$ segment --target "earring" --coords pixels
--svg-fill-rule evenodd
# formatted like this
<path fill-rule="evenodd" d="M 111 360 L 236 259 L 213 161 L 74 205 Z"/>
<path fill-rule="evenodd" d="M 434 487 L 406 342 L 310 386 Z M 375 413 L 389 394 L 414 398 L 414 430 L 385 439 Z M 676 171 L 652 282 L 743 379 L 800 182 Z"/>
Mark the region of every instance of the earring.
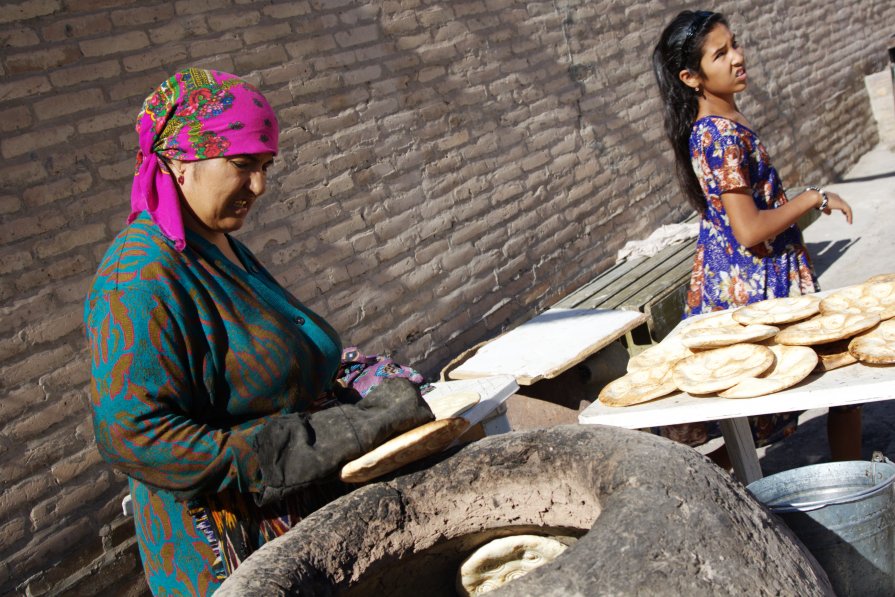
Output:
<path fill-rule="evenodd" d="M 183 175 L 182 174 L 178 176 L 177 181 L 180 185 L 183 185 L 185 180 Z"/>
<path fill-rule="evenodd" d="M 701 86 L 697 86 L 695 89 L 695 92 L 697 96 L 702 95 L 702 91 Z"/>

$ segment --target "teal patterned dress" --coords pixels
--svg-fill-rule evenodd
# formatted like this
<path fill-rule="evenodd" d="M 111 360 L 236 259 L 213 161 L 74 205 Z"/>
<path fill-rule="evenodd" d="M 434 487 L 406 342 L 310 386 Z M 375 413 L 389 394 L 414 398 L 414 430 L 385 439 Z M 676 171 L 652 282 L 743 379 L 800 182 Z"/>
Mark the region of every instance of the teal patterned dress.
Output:
<path fill-rule="evenodd" d="M 281 287 L 241 242 L 230 240 L 246 270 L 230 262 L 215 246 L 187 230 L 187 248 L 180 253 L 144 212 L 116 237 L 101 262 L 85 303 L 85 319 L 92 371 L 91 399 L 95 434 L 102 457 L 129 476 L 135 514 L 136 534 L 149 586 L 155 595 L 210 595 L 221 582 L 213 569 L 217 555 L 195 523 L 189 501 L 205 495 L 220 496 L 229 492 L 247 496 L 259 489 L 261 477 L 251 441 L 268 416 L 316 409 L 339 367 L 341 344 L 335 330 Z"/>

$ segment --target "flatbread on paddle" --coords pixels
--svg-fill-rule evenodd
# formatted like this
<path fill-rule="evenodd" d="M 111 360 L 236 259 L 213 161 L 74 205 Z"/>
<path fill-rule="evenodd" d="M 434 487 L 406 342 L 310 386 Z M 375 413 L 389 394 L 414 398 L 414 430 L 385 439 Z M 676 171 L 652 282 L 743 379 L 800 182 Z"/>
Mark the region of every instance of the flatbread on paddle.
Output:
<path fill-rule="evenodd" d="M 814 371 L 821 372 L 829 371 L 858 362 L 857 359 L 849 353 L 848 346 L 850 339 L 845 339 L 829 343 L 816 345 L 811 347 L 817 354 L 819 358 Z"/>
<path fill-rule="evenodd" d="M 804 346 L 790 346 L 777 344 L 769 347 L 775 358 L 774 365 L 760 376 L 744 379 L 732 387 L 719 393 L 719 396 L 727 398 L 750 398 L 774 393 L 795 385 L 807 377 L 812 371 L 818 361 L 818 355 L 812 348 Z"/>
<path fill-rule="evenodd" d="M 686 358 L 676 364 L 672 371 L 672 377 L 678 388 L 691 394 L 709 394 L 730 388 L 746 378 L 759 376 L 774 364 L 774 354 L 768 347 L 756 344 L 744 343 L 705 351 Z"/>
<path fill-rule="evenodd" d="M 831 313 L 872 314 L 879 314 L 881 321 L 895 317 L 895 282 L 871 282 L 843 288 L 833 292 L 820 301 L 820 313 L 825 314 Z"/>
<path fill-rule="evenodd" d="M 895 319 L 891 319 L 882 322 L 871 330 L 852 339 L 848 346 L 849 353 L 862 362 L 873 364 L 890 364 L 895 363 Z"/>
<path fill-rule="evenodd" d="M 362 483 L 396 470 L 405 465 L 441 451 L 467 430 L 469 426 L 469 421 L 459 417 L 432 421 L 402 434 L 388 441 L 364 455 L 344 465 L 339 476 L 343 482 Z"/>
<path fill-rule="evenodd" d="M 673 392 L 677 389 L 672 377 L 670 367 L 658 368 L 641 369 L 630 372 L 606 385 L 599 393 L 598 400 L 607 406 L 628 406 L 645 402 Z"/>
<path fill-rule="evenodd" d="M 747 305 L 733 312 L 732 316 L 734 320 L 744 325 L 755 324 L 766 324 L 770 325 L 795 322 L 813 316 L 819 312 L 820 299 L 812 295 L 798 296 L 768 299 Z"/>
<path fill-rule="evenodd" d="M 681 343 L 677 335 L 673 338 L 667 338 L 660 342 L 646 349 L 642 352 L 632 357 L 627 364 L 627 371 L 630 372 L 642 369 L 670 369 L 675 363 L 684 358 L 693 354 L 693 351 L 688 348 Z"/>
<path fill-rule="evenodd" d="M 460 391 L 434 398 L 428 399 L 424 398 L 435 416 L 436 419 L 443 419 L 455 417 L 464 412 L 473 406 L 479 403 L 481 397 L 478 391 L 468 390 L 470 391 Z"/>
<path fill-rule="evenodd" d="M 775 340 L 781 344 L 806 346 L 826 343 L 849 338 L 869 329 L 879 323 L 879 314 L 872 314 L 830 313 L 832 314 L 820 315 L 791 325 L 782 330 L 775 336 Z"/>
<path fill-rule="evenodd" d="M 457 576 L 457 589 L 459 594 L 469 596 L 480 595 L 496 589 L 515 579 L 519 578 L 538 567 L 553 561 L 567 549 L 567 545 L 553 538 L 535 535 L 515 535 L 495 539 L 478 548 L 462 563 Z"/>
<path fill-rule="evenodd" d="M 691 349 L 702 349 L 723 347 L 741 343 L 756 342 L 770 338 L 780 331 L 777 327 L 759 324 L 745 326 L 734 322 L 734 324 L 707 328 L 697 328 L 684 331 L 679 337 L 682 344 Z"/>

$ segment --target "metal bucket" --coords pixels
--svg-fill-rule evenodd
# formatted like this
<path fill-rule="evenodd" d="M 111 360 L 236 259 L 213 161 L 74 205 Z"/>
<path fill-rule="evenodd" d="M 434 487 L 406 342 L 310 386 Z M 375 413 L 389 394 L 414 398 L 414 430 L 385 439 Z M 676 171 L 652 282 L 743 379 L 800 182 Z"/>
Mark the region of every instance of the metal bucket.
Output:
<path fill-rule="evenodd" d="M 873 460 L 829 463 L 807 466 L 776 474 L 753 482 L 746 487 L 755 497 L 781 518 L 815 557 L 826 572 L 839 597 L 856 596 L 895 596 L 895 464 L 877 452 Z"/>

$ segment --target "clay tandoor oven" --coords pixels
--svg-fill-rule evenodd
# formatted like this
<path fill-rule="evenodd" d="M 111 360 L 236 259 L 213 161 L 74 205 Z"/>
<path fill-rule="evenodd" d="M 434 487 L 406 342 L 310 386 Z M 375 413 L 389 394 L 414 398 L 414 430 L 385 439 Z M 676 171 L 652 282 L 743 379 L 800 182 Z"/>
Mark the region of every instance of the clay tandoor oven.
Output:
<path fill-rule="evenodd" d="M 599 426 L 563 426 L 485 438 L 420 470 L 368 485 L 312 514 L 284 536 L 266 545 L 244 562 L 216 593 L 217 597 L 295 595 L 455 596 L 455 577 L 462 560 L 477 547 L 497 537 L 526 533 L 579 537 L 559 558 L 488 595 L 568 596 L 573 595 L 833 595 L 826 574 L 788 530 L 737 483 L 694 450 L 646 433 Z"/>

